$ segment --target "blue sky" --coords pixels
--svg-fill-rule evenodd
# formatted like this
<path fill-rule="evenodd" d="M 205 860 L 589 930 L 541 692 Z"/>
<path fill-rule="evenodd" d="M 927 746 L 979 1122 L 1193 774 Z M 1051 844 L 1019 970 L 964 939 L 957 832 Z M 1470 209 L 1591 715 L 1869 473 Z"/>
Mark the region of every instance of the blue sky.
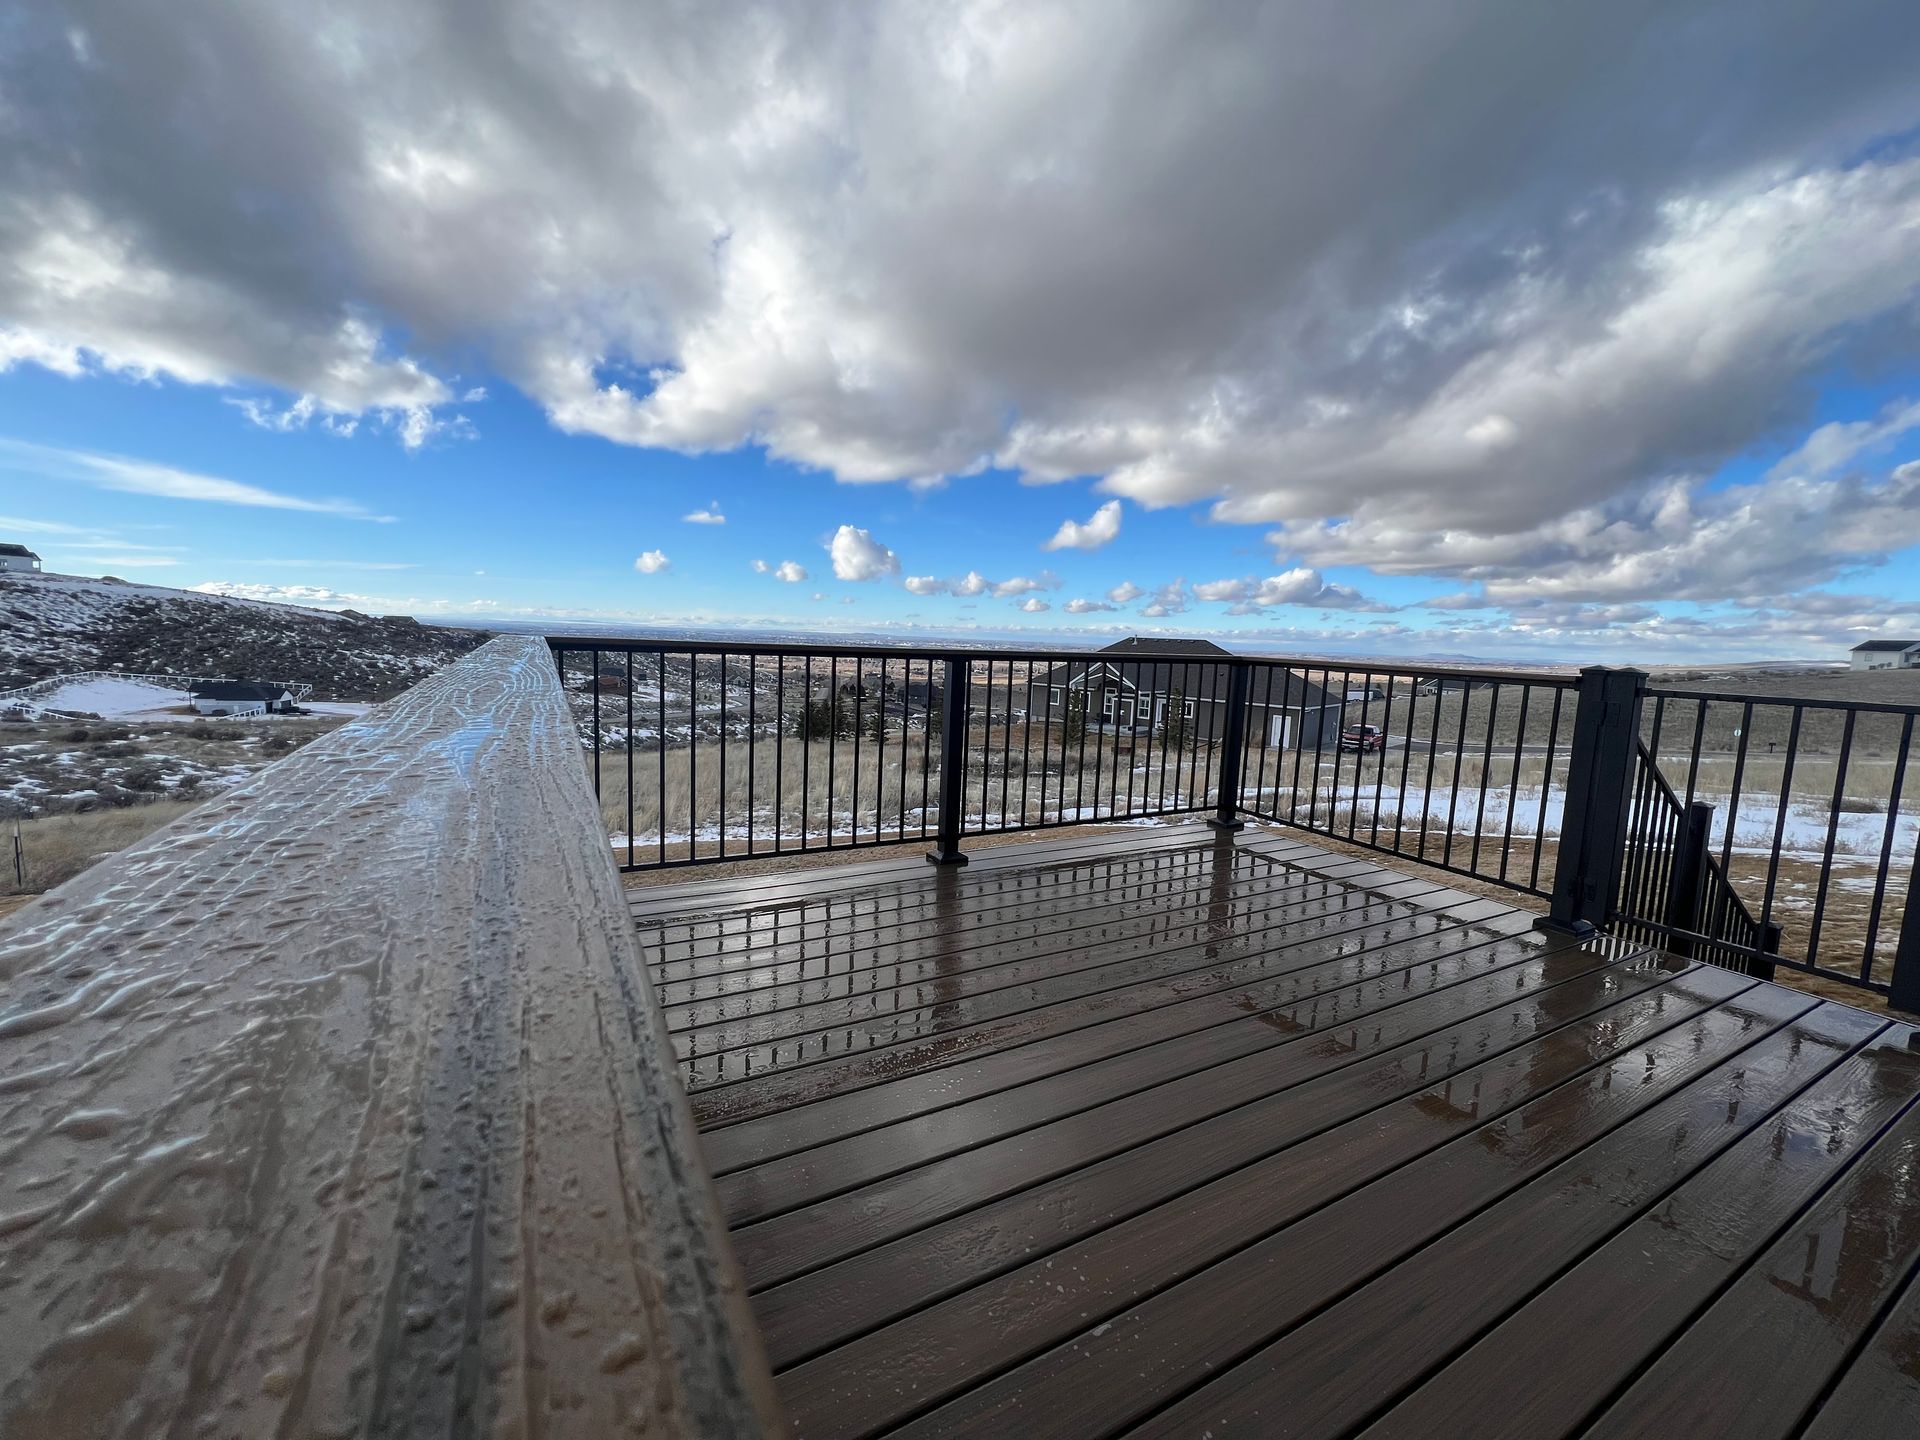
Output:
<path fill-rule="evenodd" d="M 1153 2 L 1098 8 L 1062 0 L 1002 15 L 855 5 L 813 28 L 785 14 L 629 16 L 526 4 L 484 42 L 440 44 L 458 9 L 422 2 L 395 28 L 375 5 L 341 7 L 353 65 L 287 12 L 96 23 L 52 5 L 0 52 L 0 183 L 0 538 L 26 541 L 59 570 L 426 616 L 1007 635 L 1210 634 L 1262 649 L 1662 662 L 1834 655 L 1859 638 L 1920 629 L 1920 98 L 1920 22 L 1904 6 L 1850 2 L 1830 23 L 1698 2 L 1635 21 L 1475 3 L 1401 33 L 1278 4 L 1249 26 Z M 1732 75 L 1708 38 L 1726 22 L 1748 35 L 1748 67 Z"/>

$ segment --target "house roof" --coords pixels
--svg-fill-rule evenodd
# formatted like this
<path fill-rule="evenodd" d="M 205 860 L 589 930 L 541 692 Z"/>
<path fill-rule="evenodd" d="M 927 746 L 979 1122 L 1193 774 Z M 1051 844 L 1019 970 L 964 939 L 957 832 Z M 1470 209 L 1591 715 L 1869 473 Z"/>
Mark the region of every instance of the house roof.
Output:
<path fill-rule="evenodd" d="M 1869 652 L 1898 652 L 1920 647 L 1920 640 L 1894 640 L 1883 639 L 1864 641 L 1853 646 L 1850 653 Z"/>
<path fill-rule="evenodd" d="M 248 701 L 278 701 L 291 694 L 285 685 L 239 680 L 216 680 L 196 683 L 190 687 L 189 695 L 197 699 Z"/>
<path fill-rule="evenodd" d="M 1101 648 L 1098 653 L 1147 656 L 1168 655 L 1227 655 L 1231 653 L 1220 646 L 1206 640 L 1134 636 L 1126 638 Z"/>
<path fill-rule="evenodd" d="M 1224 702 L 1230 693 L 1231 671 L 1227 665 L 1206 663 L 1186 664 L 1149 659 L 1109 658 L 1111 646 L 1084 659 L 1061 663 L 1033 676 L 1033 687 L 1078 684 L 1085 677 L 1111 677 L 1128 688 L 1164 694 L 1179 690 L 1192 698 Z M 1276 666 L 1261 666 L 1250 677 L 1250 698 L 1254 704 L 1276 707 L 1319 706 L 1330 703 L 1330 690 L 1293 670 Z M 1182 653 L 1187 642 L 1175 642 L 1174 654 Z"/>
<path fill-rule="evenodd" d="M 32 559 L 37 561 L 41 558 L 34 552 L 23 545 L 12 543 L 0 543 L 0 556 Z"/>

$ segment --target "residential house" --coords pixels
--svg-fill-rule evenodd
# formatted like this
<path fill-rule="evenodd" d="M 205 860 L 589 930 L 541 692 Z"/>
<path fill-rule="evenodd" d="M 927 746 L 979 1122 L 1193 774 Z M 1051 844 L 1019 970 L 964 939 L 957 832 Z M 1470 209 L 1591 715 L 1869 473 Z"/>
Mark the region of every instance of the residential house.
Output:
<path fill-rule="evenodd" d="M 1213 742 L 1225 736 L 1232 667 L 1207 658 L 1179 660 L 1171 657 L 1232 657 L 1223 647 L 1201 640 L 1131 637 L 1104 647 L 1088 657 L 1057 664 L 1034 678 L 1026 699 L 1029 717 L 1059 724 L 1077 709 L 1085 715 L 1088 731 L 1111 734 L 1164 734 L 1169 708 L 1178 705 L 1190 741 Z M 1248 739 L 1256 745 L 1333 744 L 1344 705 L 1340 697 L 1296 672 L 1277 666 L 1260 666 L 1252 674 Z"/>
<path fill-rule="evenodd" d="M 23 545 L 12 543 L 0 543 L 0 572 L 20 572 L 33 573 L 41 570 L 41 557 Z"/>
<path fill-rule="evenodd" d="M 1850 668 L 1855 671 L 1920 668 L 1920 640 L 1897 639 L 1866 640 L 1852 647 L 1850 653 Z"/>
<path fill-rule="evenodd" d="M 287 686 L 275 683 L 240 680 L 208 680 L 195 682 L 189 689 L 189 700 L 195 712 L 205 716 L 242 717 L 272 713 L 291 713 L 295 708 L 295 695 Z"/>

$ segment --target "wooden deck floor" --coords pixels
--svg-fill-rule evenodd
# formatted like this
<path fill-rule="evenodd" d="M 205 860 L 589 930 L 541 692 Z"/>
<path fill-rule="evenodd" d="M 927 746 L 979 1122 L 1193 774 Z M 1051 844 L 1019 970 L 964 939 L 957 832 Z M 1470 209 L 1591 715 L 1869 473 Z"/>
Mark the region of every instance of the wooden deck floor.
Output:
<path fill-rule="evenodd" d="M 1538 1436 L 1907 1436 L 1920 1435 L 1920 1044 L 1912 1028 L 1767 983 L 1603 940 L 1579 946 L 1533 933 L 1528 914 L 1266 831 L 1223 843 L 1200 827 L 1086 836 L 986 852 L 964 871 L 932 871 L 917 855 L 745 881 L 721 875 L 633 892 L 635 913 L 784 1403 L 799 1436 Z"/>

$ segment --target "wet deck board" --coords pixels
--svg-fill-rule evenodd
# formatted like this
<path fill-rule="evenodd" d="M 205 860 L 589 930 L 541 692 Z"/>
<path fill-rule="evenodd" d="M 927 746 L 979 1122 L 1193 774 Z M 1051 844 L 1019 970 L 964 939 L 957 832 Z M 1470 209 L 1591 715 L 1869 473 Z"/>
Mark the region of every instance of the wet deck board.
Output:
<path fill-rule="evenodd" d="M 1267 831 L 1227 842 L 1194 827 L 1002 849 L 957 875 L 899 859 L 767 878 L 747 891 L 689 882 L 635 895 L 635 918 L 683 1063 L 708 1162 L 796 1435 L 1441 1435 L 1915 1433 L 1920 1267 L 1920 1043 L 1910 1028 L 1817 998 L 1605 939 L 1583 945 L 1539 935 L 1514 908 Z"/>

